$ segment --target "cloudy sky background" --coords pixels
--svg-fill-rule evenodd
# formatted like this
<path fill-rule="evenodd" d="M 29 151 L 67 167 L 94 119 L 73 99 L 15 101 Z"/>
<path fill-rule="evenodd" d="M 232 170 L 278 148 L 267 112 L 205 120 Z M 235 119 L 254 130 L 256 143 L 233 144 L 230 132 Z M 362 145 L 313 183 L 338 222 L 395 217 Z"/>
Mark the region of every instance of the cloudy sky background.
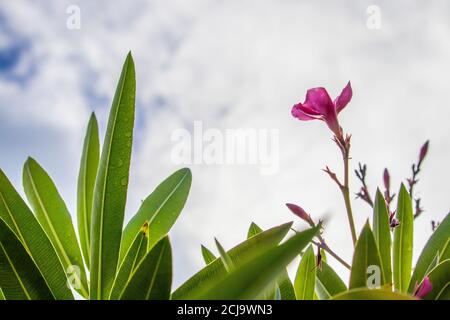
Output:
<path fill-rule="evenodd" d="M 316 218 L 326 215 L 329 219 L 325 232 L 326 241 L 347 261 L 351 261 L 352 246 L 343 203 L 336 187 L 321 170 L 327 164 L 341 174 L 340 157 L 327 128 L 320 122 L 299 122 L 290 117 L 290 108 L 303 98 L 309 87 L 325 86 L 334 98 L 351 79 L 354 92 L 353 100 L 341 116 L 341 126 L 353 135 L 352 168 L 360 161 L 367 163 L 371 192 L 380 184 L 383 168 L 389 167 L 395 188 L 406 177 L 422 143 L 431 139 L 430 150 L 417 189 L 426 211 L 415 223 L 415 259 L 431 233 L 430 221 L 442 219 L 449 210 L 450 110 L 450 1 L 256 1 L 213 0 L 107 1 L 0 1 L 0 166 L 21 191 L 21 168 L 28 154 L 37 159 L 52 176 L 73 214 L 76 208 L 76 181 L 83 136 L 90 112 L 95 110 L 104 134 L 109 108 L 124 58 L 129 50 L 133 52 L 137 73 L 137 115 L 126 220 L 130 218 L 141 202 L 158 183 L 178 168 L 171 160 L 173 130 L 180 128 L 192 129 L 194 120 L 202 121 L 205 128 L 229 129 L 246 128 L 280 130 L 279 171 L 273 175 L 261 175 L 259 166 L 192 165 L 193 183 L 187 205 L 171 234 L 175 260 L 175 287 L 203 266 L 199 244 L 213 248 L 215 235 L 227 249 L 243 240 L 251 220 L 265 228 L 295 219 L 284 206 L 285 202 L 299 203 Z M 66 26 L 68 5 L 78 5 L 81 11 L 81 30 L 69 30 Z M 381 29 L 367 29 L 367 7 L 377 4 L 381 11 Z M 369 207 L 357 199 L 354 208 L 358 229 L 371 214 Z M 346 271 L 333 261 L 332 265 L 346 278 Z M 355 193 L 359 186 L 352 176 L 352 189 Z M 306 227 L 297 220 L 296 228 Z"/>

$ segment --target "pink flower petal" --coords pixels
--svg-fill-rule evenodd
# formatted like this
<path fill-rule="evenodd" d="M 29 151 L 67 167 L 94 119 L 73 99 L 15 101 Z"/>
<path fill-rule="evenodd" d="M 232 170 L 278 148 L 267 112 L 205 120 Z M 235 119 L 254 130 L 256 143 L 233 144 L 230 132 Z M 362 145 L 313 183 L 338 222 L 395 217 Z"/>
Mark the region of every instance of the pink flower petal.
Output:
<path fill-rule="evenodd" d="M 334 105 L 326 89 L 322 87 L 308 89 L 305 102 L 303 105 L 308 108 L 316 112 L 317 113 L 325 116 L 331 113 L 334 113 L 335 111 Z"/>
<path fill-rule="evenodd" d="M 350 81 L 349 81 L 345 88 L 344 88 L 339 96 L 335 99 L 334 103 L 336 110 L 337 113 L 340 113 L 350 101 L 352 97 L 352 90 Z"/>
<path fill-rule="evenodd" d="M 299 104 L 294 105 L 291 111 L 291 115 L 300 120 L 309 121 L 307 120 L 312 120 L 321 119 L 320 115 L 315 114 L 315 112 L 311 113 L 307 111 L 312 111 L 308 108 L 304 108 L 304 107 L 301 103 L 297 103 Z"/>
<path fill-rule="evenodd" d="M 432 291 L 433 287 L 431 282 L 429 279 L 429 277 L 425 277 L 422 282 L 420 286 L 414 295 L 419 298 L 423 299 L 428 293 Z"/>

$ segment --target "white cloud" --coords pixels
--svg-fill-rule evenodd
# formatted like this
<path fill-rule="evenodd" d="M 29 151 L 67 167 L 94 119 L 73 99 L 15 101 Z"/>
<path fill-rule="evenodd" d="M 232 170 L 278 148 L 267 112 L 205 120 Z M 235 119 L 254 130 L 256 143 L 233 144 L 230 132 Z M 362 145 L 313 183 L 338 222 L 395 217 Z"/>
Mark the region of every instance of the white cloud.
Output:
<path fill-rule="evenodd" d="M 290 117 L 290 105 L 303 99 L 308 87 L 325 85 L 333 96 L 337 95 L 348 80 L 353 81 L 354 99 L 341 116 L 343 127 L 353 134 L 353 168 L 361 160 L 369 165 L 369 187 L 380 185 L 383 166 L 389 166 L 396 186 L 406 176 L 422 142 L 431 138 L 430 155 L 425 164 L 418 189 L 427 211 L 417 223 L 415 257 L 430 233 L 429 219 L 441 219 L 447 212 L 449 136 L 449 70 L 450 32 L 448 2 L 440 1 L 425 5 L 419 1 L 409 2 L 407 12 L 404 2 L 377 1 L 382 15 L 381 30 L 366 29 L 366 8 L 372 2 L 334 2 L 264 1 L 136 1 L 131 5 L 129 1 L 61 1 L 48 5 L 20 1 L 1 3 L 0 10 L 17 38 L 28 40 L 29 46 L 16 69 L 34 71 L 26 85 L 1 79 L 0 94 L 0 123 L 6 121 L 13 132 L 36 128 L 33 134 L 35 141 L 55 130 L 60 137 L 34 151 L 46 161 L 45 166 L 54 170 L 70 206 L 74 208 L 75 179 L 84 127 L 90 110 L 96 108 L 104 129 L 108 109 L 125 54 L 131 49 L 135 58 L 138 81 L 137 139 L 134 151 L 128 217 L 134 212 L 140 202 L 159 182 L 177 167 L 170 162 L 172 130 L 182 127 L 191 128 L 194 120 L 203 120 L 205 127 L 224 128 L 280 128 L 280 172 L 272 176 L 261 176 L 256 166 L 193 166 L 193 184 L 190 199 L 172 234 L 174 246 L 176 285 L 201 268 L 200 243 L 213 247 L 213 236 L 217 236 L 227 248 L 243 239 L 250 221 L 255 221 L 265 228 L 293 219 L 285 207 L 284 202 L 298 202 L 318 218 L 325 214 L 331 217 L 325 235 L 330 244 L 350 262 L 351 245 L 344 209 L 338 190 L 320 170 L 326 163 L 341 173 L 339 156 L 323 123 L 300 123 Z M 77 4 L 81 7 L 82 30 L 66 30 L 67 4 Z M 371 214 L 366 204 L 355 201 L 355 215 L 359 227 Z M 20 159 L 29 146 L 23 138 L 14 149 Z M 9 164 L 12 156 L 0 160 L 10 170 L 20 170 L 19 166 Z M 8 145 L 2 138 L 0 145 L 2 154 Z M 357 192 L 357 180 L 352 178 L 353 191 Z M 0 33 L 0 44 L 7 37 Z"/>

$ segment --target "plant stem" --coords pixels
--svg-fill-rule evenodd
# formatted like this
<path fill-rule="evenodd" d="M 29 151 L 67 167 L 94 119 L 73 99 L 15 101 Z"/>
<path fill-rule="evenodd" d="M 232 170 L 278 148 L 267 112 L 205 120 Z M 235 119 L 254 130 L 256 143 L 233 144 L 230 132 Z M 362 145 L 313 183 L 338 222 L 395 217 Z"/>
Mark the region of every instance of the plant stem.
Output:
<path fill-rule="evenodd" d="M 320 236 L 319 240 L 320 238 L 321 243 L 320 243 L 313 241 L 311 242 L 320 248 L 324 249 L 324 250 L 332 256 L 345 267 L 349 270 L 351 270 L 351 266 L 341 258 L 332 250 L 328 247 L 328 245 L 324 242 L 322 238 Z"/>
<path fill-rule="evenodd" d="M 344 158 L 344 184 L 342 188 L 341 189 L 344 199 L 346 209 L 350 227 L 352 236 L 353 243 L 355 246 L 357 239 L 356 231 L 355 227 L 352 210 L 350 198 L 349 185 L 349 148 L 345 151 Z"/>

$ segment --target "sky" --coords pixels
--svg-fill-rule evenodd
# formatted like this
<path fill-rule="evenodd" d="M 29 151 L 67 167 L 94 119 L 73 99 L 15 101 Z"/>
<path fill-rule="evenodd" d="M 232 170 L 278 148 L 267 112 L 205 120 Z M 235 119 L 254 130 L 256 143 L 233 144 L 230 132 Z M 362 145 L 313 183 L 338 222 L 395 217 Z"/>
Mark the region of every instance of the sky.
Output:
<path fill-rule="evenodd" d="M 174 257 L 174 288 L 203 267 L 200 243 L 214 250 L 214 237 L 218 238 L 224 247 L 230 248 L 243 240 L 252 220 L 264 229 L 292 220 L 297 230 L 307 227 L 284 207 L 285 202 L 299 203 L 314 219 L 327 218 L 324 234 L 327 243 L 347 261 L 351 262 L 352 246 L 344 205 L 339 191 L 322 170 L 327 164 L 341 176 L 342 168 L 339 152 L 331 140 L 331 131 L 320 121 L 302 122 L 291 118 L 291 105 L 303 101 L 308 88 L 325 86 L 333 99 L 350 80 L 353 88 L 353 99 L 339 117 L 344 131 L 352 134 L 351 170 L 360 162 L 367 163 L 369 188 L 373 194 L 382 183 L 383 168 L 389 168 L 395 190 L 408 177 L 421 145 L 429 138 L 430 148 L 416 190 L 426 211 L 415 222 L 414 260 L 431 234 L 430 220 L 442 220 L 449 210 L 450 108 L 450 1 L 388 1 L 210 0 L 96 1 L 50 1 L 0 0 L 0 165 L 22 194 L 21 171 L 27 157 L 32 156 L 50 173 L 74 217 L 76 210 L 76 184 L 83 138 L 90 113 L 95 110 L 103 137 L 110 106 L 122 65 L 130 49 L 135 61 L 137 82 L 136 121 L 126 219 L 130 219 L 146 196 L 166 177 L 184 165 L 173 160 L 173 134 L 182 128 L 195 135 L 195 123 L 200 122 L 205 130 L 215 130 L 224 136 L 227 130 L 249 129 L 255 132 L 276 132 L 276 148 L 272 150 L 278 167 L 272 174 L 262 174 L 261 164 L 208 164 L 204 162 L 188 164 L 193 174 L 192 188 L 184 210 L 170 234 Z M 360 200 L 353 200 L 357 232 L 371 215 L 371 209 Z M 346 270 L 330 258 L 331 265 L 347 280 Z M 350 182 L 353 194 L 359 190 L 358 180 L 352 175 Z M 73 12 L 79 12 L 79 24 L 73 24 Z M 289 271 L 295 273 L 295 264 Z"/>

